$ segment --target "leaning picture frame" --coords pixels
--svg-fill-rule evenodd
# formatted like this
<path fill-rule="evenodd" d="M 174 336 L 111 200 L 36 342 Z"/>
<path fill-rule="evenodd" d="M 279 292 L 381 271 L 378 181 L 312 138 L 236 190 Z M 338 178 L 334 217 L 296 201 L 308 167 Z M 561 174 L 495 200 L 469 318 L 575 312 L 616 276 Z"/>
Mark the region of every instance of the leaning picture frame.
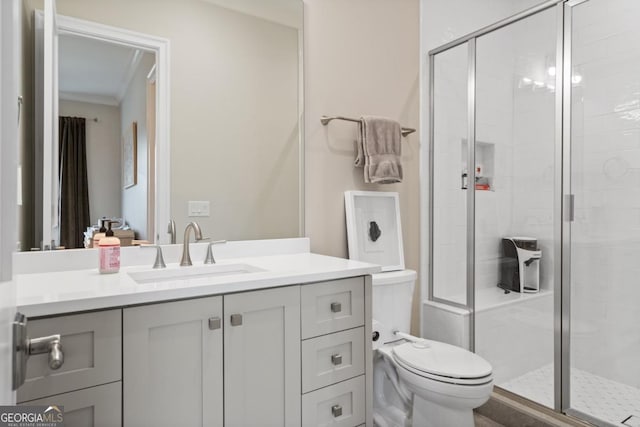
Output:
<path fill-rule="evenodd" d="M 137 183 L 137 122 L 134 121 L 125 132 L 122 138 L 122 172 L 123 188 L 126 189 L 135 186 Z"/>
<path fill-rule="evenodd" d="M 398 192 L 358 191 L 345 191 L 345 207 L 349 258 L 355 260 L 382 265 L 382 271 L 404 270 L 405 266 L 404 262 L 403 243 Z"/>

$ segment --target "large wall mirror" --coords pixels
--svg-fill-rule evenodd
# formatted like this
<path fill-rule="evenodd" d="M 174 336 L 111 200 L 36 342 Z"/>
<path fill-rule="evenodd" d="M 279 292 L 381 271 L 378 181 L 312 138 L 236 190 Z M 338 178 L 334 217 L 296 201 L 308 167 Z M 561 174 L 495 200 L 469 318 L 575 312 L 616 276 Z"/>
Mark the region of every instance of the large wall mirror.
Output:
<path fill-rule="evenodd" d="M 237 240 L 292 237 L 303 235 L 302 104 L 302 0 L 24 0 L 24 12 L 30 21 L 34 45 L 32 69 L 25 69 L 25 79 L 33 78 L 33 146 L 22 151 L 34 153 L 32 162 L 23 160 L 22 171 L 33 179 L 22 179 L 33 199 L 23 201 L 21 240 L 22 250 L 44 246 L 84 247 L 90 239 L 85 239 L 102 218 L 115 219 L 124 244 L 134 240 L 169 243 L 168 222 L 175 221 L 179 243 L 185 224 L 197 220 L 206 236 L 216 239 Z"/>

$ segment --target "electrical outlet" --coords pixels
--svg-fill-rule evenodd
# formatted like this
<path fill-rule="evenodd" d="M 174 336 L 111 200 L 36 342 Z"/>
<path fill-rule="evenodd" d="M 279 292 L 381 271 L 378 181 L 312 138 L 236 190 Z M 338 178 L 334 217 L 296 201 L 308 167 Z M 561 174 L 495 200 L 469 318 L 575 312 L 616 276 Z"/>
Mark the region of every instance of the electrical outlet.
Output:
<path fill-rule="evenodd" d="M 210 217 L 210 201 L 188 201 L 188 217 Z"/>

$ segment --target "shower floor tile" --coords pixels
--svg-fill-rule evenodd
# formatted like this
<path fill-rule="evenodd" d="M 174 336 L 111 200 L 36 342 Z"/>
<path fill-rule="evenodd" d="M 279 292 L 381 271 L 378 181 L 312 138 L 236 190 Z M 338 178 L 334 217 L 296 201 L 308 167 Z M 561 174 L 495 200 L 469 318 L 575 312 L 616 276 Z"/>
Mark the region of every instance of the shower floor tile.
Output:
<path fill-rule="evenodd" d="M 571 372 L 571 408 L 617 426 L 625 427 L 629 425 L 621 423 L 631 416 L 640 416 L 640 389 L 614 381 L 574 368 Z M 549 407 L 553 407 L 553 365 L 548 365 L 504 383 L 497 385 L 502 388 Z"/>

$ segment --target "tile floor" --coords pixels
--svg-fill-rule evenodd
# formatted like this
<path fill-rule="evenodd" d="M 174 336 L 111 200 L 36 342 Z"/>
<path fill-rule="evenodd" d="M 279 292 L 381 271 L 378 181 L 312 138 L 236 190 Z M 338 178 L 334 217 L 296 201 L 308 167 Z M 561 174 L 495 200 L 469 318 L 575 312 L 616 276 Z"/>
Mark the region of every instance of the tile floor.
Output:
<path fill-rule="evenodd" d="M 615 426 L 628 427 L 628 423 L 621 423 L 631 416 L 640 417 L 640 389 L 636 388 L 592 374 L 588 372 L 573 368 L 571 372 L 571 407 L 576 410 L 612 424 Z M 505 383 L 499 384 L 500 387 L 549 407 L 553 407 L 553 365 L 548 365 L 516 378 Z"/>

